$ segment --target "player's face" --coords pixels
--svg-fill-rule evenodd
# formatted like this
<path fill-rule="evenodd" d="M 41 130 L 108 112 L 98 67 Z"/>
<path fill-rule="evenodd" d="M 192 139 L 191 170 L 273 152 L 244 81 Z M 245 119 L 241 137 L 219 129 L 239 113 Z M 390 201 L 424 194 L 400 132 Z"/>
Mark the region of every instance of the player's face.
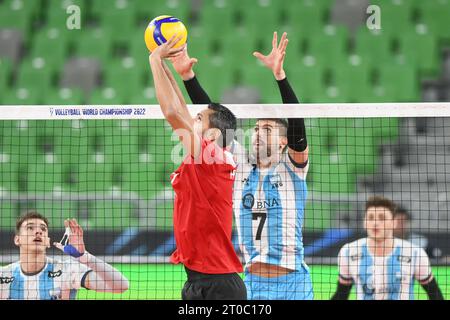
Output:
<path fill-rule="evenodd" d="M 369 238 L 376 240 L 382 240 L 393 237 L 394 221 L 392 212 L 388 209 L 384 207 L 369 207 L 366 212 L 365 223 L 365 227 Z"/>
<path fill-rule="evenodd" d="M 403 214 L 399 214 L 395 216 L 394 221 L 394 236 L 398 238 L 405 238 L 408 233 L 409 226 L 409 222 L 408 218 L 404 215 Z"/>
<path fill-rule="evenodd" d="M 37 219 L 30 219 L 23 222 L 20 228 L 19 233 L 15 238 L 15 244 L 20 247 L 21 250 L 25 250 L 28 252 L 45 252 L 46 248 L 50 247 L 50 239 L 48 233 L 48 227 L 43 220 Z"/>
<path fill-rule="evenodd" d="M 252 142 L 253 152 L 257 157 L 258 161 L 266 159 L 271 157 L 275 153 L 273 152 L 281 151 L 284 147 L 282 143 L 283 137 L 280 133 L 280 129 L 279 125 L 275 121 L 269 120 L 258 120 L 254 128 L 252 136 Z"/>
<path fill-rule="evenodd" d="M 212 110 L 208 109 L 205 109 L 198 113 L 194 119 L 194 130 L 199 136 L 203 137 L 209 128 L 210 124 L 209 119 L 209 115 L 211 114 Z"/>

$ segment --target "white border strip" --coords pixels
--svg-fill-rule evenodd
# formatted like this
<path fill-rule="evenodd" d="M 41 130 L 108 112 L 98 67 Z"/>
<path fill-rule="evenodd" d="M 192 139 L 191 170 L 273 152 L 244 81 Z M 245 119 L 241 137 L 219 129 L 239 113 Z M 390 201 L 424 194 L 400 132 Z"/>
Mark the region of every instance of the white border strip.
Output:
<path fill-rule="evenodd" d="M 314 104 L 226 104 L 234 113 L 238 119 L 273 118 L 352 118 L 362 117 L 366 118 L 375 117 L 450 117 L 450 102 L 438 103 L 422 103 L 414 102 L 412 103 L 356 103 Z M 159 105 L 72 105 L 68 106 L 46 105 L 1 105 L 0 120 L 25 120 L 104 119 L 164 119 Z M 204 109 L 207 105 L 187 105 L 193 116 Z"/>

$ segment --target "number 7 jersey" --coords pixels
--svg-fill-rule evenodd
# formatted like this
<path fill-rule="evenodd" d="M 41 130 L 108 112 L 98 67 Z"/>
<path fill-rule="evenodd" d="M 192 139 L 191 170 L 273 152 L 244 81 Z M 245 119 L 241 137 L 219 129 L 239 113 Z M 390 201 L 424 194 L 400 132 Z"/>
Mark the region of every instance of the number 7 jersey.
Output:
<path fill-rule="evenodd" d="M 282 156 L 279 163 L 267 169 L 258 168 L 247 161 L 238 161 L 233 200 L 236 227 L 238 232 L 240 248 L 244 255 L 246 267 L 256 262 L 272 264 L 293 270 L 300 270 L 304 262 L 302 230 L 304 217 L 304 212 L 307 194 L 306 177 L 309 164 L 297 168 L 291 161 L 286 151 Z"/>

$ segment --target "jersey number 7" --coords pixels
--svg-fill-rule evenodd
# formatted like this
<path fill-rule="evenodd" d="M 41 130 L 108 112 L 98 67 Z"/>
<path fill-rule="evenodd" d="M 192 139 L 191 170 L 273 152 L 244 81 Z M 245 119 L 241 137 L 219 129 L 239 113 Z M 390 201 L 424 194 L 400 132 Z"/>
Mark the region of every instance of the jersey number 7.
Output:
<path fill-rule="evenodd" d="M 253 220 L 258 220 L 256 219 L 261 218 L 257 231 L 256 235 L 255 240 L 261 240 L 261 236 L 264 225 L 266 220 L 267 214 L 266 212 L 253 212 L 252 215 Z"/>

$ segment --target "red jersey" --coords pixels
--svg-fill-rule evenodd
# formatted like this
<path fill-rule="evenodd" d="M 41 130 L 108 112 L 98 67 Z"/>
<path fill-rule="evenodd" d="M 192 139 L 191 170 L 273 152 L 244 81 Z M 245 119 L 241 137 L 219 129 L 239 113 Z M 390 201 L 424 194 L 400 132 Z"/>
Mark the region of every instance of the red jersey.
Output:
<path fill-rule="evenodd" d="M 171 257 L 171 262 L 176 264 L 181 263 L 191 270 L 208 274 L 234 273 L 243 271 L 241 263 L 235 251 L 231 240 L 232 234 L 232 197 L 236 166 L 231 154 L 210 141 L 202 140 L 202 152 L 201 161 L 195 160 L 191 155 L 186 158 L 180 166 L 171 176 L 171 182 L 175 192 L 174 215 L 174 231 L 177 248 Z"/>

